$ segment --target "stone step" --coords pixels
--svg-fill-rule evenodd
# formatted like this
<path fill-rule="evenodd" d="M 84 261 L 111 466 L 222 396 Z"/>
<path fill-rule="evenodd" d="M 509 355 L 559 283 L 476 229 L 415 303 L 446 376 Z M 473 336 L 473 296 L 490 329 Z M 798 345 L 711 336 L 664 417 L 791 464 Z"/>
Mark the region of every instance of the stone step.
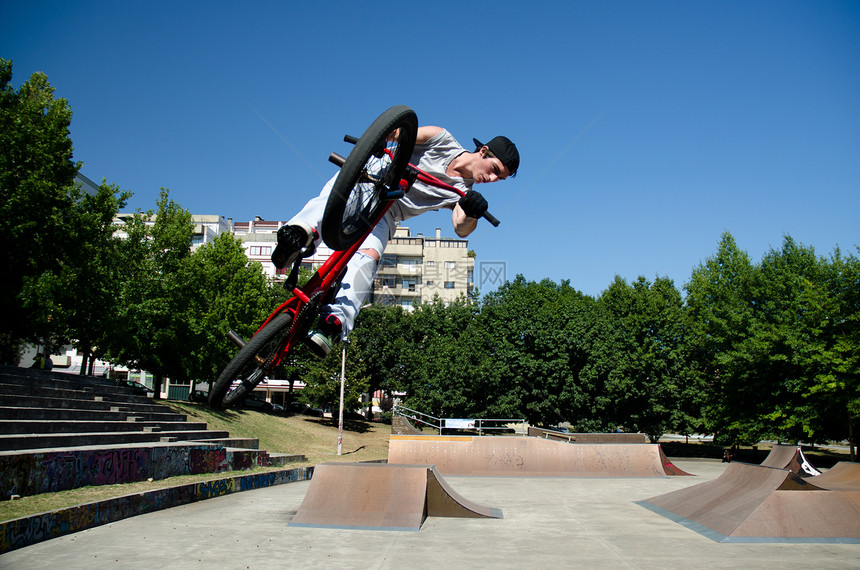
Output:
<path fill-rule="evenodd" d="M 140 412 L 131 413 L 126 411 L 111 411 L 107 409 L 86 409 L 0 406 L 0 420 L 23 420 L 27 419 L 51 421 L 60 420 L 77 420 L 124 421 L 130 416 L 139 417 L 146 421 L 173 422 L 186 422 L 187 416 L 170 412 L 166 413 Z"/>
<path fill-rule="evenodd" d="M 225 458 L 231 470 L 245 470 L 257 467 L 267 467 L 271 465 L 269 454 L 265 451 L 257 449 L 253 449 L 230 447 L 225 447 Z"/>
<path fill-rule="evenodd" d="M 255 450 L 259 449 L 259 439 L 255 438 L 234 438 L 229 436 L 224 438 L 202 439 L 194 440 L 200 442 L 227 447 L 236 448 L 253 449 Z"/>
<path fill-rule="evenodd" d="M 106 379 L 0 366 L 0 500 L 15 494 L 26 495 L 83 486 L 130 482 L 200 473 L 211 473 L 306 460 L 303 455 L 271 454 L 260 448 L 256 438 L 231 438 L 227 431 L 209 430 L 202 422 L 189 422 L 184 414 L 176 414 L 168 407 L 149 397 L 138 395 Z"/>
<path fill-rule="evenodd" d="M 0 366 L 0 375 L 3 379 L 3 384 L 12 385 L 26 385 L 32 388 L 45 387 L 65 387 L 81 389 L 86 387 L 105 393 L 129 393 L 127 388 L 120 387 L 112 380 L 104 378 L 30 369 L 5 366 Z"/>
<path fill-rule="evenodd" d="M 283 466 L 289 463 L 306 462 L 307 460 L 306 456 L 302 454 L 295 454 L 271 452 L 269 454 L 270 462 L 272 466 Z"/>
<path fill-rule="evenodd" d="M 90 400 L 78 399 L 73 400 L 52 398 L 38 395 L 30 395 L 16 396 L 0 394 L 0 407 L 32 407 L 55 408 L 69 408 L 99 410 L 110 410 L 115 407 L 120 407 L 124 409 L 131 409 L 141 412 L 163 413 L 170 410 L 163 405 L 152 403 L 152 399 L 144 403 L 119 399 L 114 400 L 94 395 Z"/>
<path fill-rule="evenodd" d="M 192 441 L 202 439 L 217 439 L 230 437 L 227 431 L 217 431 L 185 430 L 187 431 L 155 432 L 102 432 L 67 434 L 42 434 L 0 435 L 0 451 L 40 449 L 58 447 L 69 447 L 114 444 L 140 443 L 166 441 Z"/>
<path fill-rule="evenodd" d="M 126 420 L 116 421 L 86 420 L 54 420 L 50 421 L 34 420 L 0 420 L 0 434 L 10 435 L 17 434 L 41 434 L 114 432 L 143 431 L 161 431 L 165 432 L 190 430 L 207 431 L 207 423 L 199 422 L 157 422 L 149 421 L 133 416 L 127 416 Z"/>
<path fill-rule="evenodd" d="M 53 386 L 34 387 L 21 384 L 12 384 L 0 383 L 0 396 L 19 397 L 37 396 L 47 398 L 70 400 L 92 400 L 98 396 L 104 401 L 118 401 L 142 404 L 153 404 L 152 398 L 146 396 L 133 394 L 119 388 L 114 391 L 101 390 L 86 386 L 57 387 Z"/>

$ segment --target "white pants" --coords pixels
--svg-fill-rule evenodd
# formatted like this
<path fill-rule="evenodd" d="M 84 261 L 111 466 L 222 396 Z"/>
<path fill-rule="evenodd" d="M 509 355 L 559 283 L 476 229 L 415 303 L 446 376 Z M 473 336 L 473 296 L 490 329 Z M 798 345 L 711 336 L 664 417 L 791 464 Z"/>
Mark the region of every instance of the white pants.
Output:
<path fill-rule="evenodd" d="M 343 325 L 342 337 L 346 338 L 348 334 L 354 327 L 355 319 L 371 293 L 374 279 L 379 263 L 372 257 L 360 251 L 349 261 L 346 273 L 333 303 L 321 311 L 325 314 L 333 314 L 339 318 Z M 317 234 L 321 234 L 321 224 L 327 201 L 337 175 L 325 185 L 320 195 L 307 202 L 300 212 L 291 219 L 288 224 L 302 222 L 317 230 Z M 389 211 L 362 244 L 360 250 L 372 249 L 376 251 L 380 260 L 389 240 L 391 230 L 394 226 L 393 216 Z M 315 245 L 320 245 L 318 239 Z"/>

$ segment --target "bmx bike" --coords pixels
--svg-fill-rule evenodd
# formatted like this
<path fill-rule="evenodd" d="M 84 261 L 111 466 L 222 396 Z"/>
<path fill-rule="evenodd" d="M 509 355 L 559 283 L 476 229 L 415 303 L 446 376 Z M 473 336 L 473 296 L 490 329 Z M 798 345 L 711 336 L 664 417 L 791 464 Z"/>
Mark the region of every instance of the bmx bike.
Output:
<path fill-rule="evenodd" d="M 240 349 L 218 377 L 209 396 L 209 405 L 221 409 L 239 403 L 302 342 L 319 315 L 320 308 L 333 301 L 350 260 L 396 200 L 402 197 L 417 181 L 461 195 L 465 192 L 443 182 L 409 163 L 416 141 L 418 123 L 415 111 L 405 106 L 395 106 L 385 111 L 371 124 L 360 138 L 345 135 L 344 140 L 354 145 L 346 159 L 333 152 L 328 159 L 341 169 L 334 183 L 326 205 L 321 225 L 321 238 L 334 252 L 319 268 L 304 286 L 296 287 L 301 260 L 314 252 L 313 244 L 301 252 L 283 285 L 294 294 L 273 311 L 247 343 L 232 331 L 227 335 Z M 483 217 L 496 227 L 500 222 L 486 211 Z"/>

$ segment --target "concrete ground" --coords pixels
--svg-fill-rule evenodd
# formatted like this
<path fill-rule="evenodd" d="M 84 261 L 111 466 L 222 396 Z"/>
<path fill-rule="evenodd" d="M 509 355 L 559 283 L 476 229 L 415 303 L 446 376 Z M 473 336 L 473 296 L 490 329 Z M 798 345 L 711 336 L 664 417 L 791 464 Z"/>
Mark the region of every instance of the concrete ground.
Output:
<path fill-rule="evenodd" d="M 685 568 L 855 568 L 860 566 L 860 544 L 805 543 L 733 544 L 716 543 L 633 502 L 713 479 L 725 469 L 721 462 L 676 460 L 677 466 L 697 476 L 644 479 L 551 478 L 486 478 L 446 477 L 453 488 L 468 500 L 503 510 L 504 519 L 428 518 L 419 532 L 317 529 L 288 526 L 310 483 L 302 482 L 239 493 L 140 516 L 26 547 L 0 556 L 0 568 L 234 568 L 238 569 L 284 567 L 321 568 L 430 568 L 442 570 L 488 568 Z"/>

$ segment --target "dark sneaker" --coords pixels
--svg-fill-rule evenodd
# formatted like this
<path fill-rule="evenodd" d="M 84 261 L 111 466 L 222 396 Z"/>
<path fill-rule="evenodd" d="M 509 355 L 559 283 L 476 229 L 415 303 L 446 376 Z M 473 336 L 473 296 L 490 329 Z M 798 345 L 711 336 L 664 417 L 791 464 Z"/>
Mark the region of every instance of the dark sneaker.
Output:
<path fill-rule="evenodd" d="M 307 225 L 303 223 L 282 226 L 277 233 L 277 245 L 272 255 L 271 259 L 276 268 L 279 269 L 292 265 L 300 254 L 302 250 L 308 247 L 313 241 L 313 230 Z"/>
<path fill-rule="evenodd" d="M 328 355 L 335 343 L 340 340 L 342 329 L 342 323 L 335 315 L 330 314 L 326 316 L 321 316 L 317 328 L 311 331 L 306 339 L 306 343 L 311 352 L 319 358 L 323 358 Z"/>

